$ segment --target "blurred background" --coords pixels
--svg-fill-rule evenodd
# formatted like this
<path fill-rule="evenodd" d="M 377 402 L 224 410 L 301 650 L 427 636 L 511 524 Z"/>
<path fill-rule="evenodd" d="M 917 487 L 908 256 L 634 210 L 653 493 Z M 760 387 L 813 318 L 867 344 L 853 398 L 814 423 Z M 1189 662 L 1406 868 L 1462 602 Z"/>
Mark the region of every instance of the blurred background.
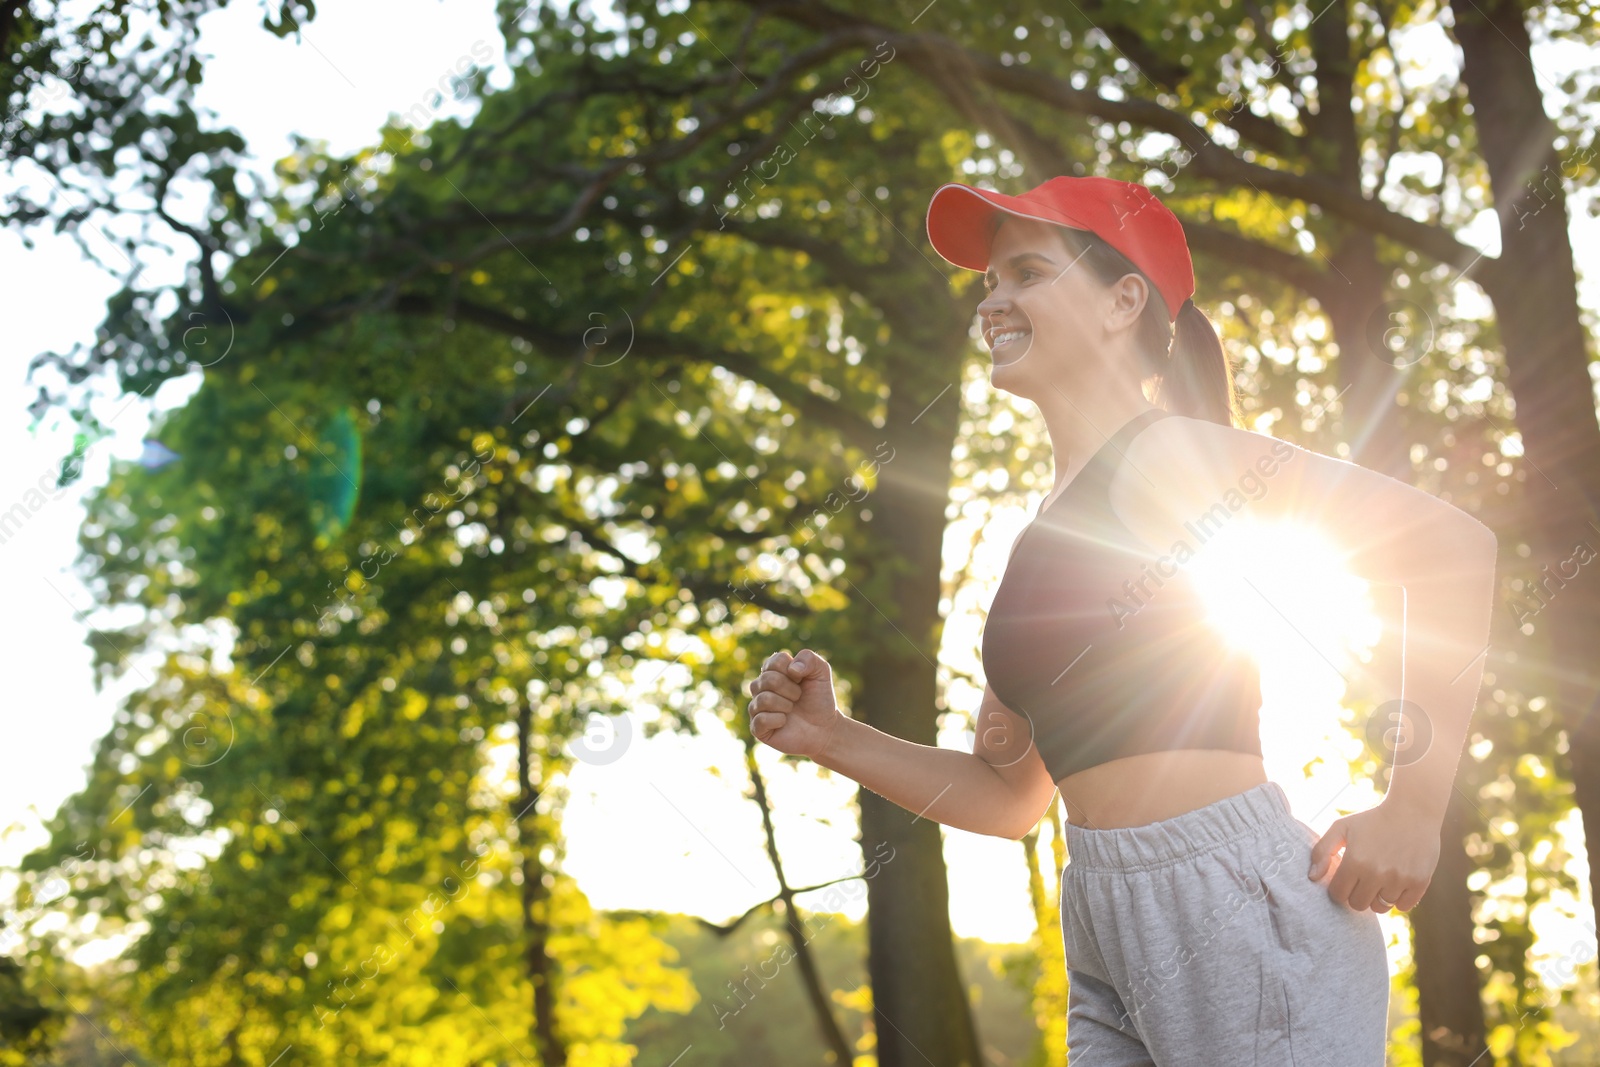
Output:
<path fill-rule="evenodd" d="M 1501 552 L 1493 637 L 1432 884 L 1419 908 L 1389 915 L 1391 1065 L 1600 1064 L 1600 975 L 1584 821 L 1600 813 L 1599 648 L 1600 438 L 1595 399 L 1597 19 L 1590 3 L 1464 3 L 810 4 L 729 0 L 596 4 L 324 0 L 0 3 L 5 79 L 0 574 L 23 612 L 8 629 L 0 797 L 0 1064 L 1064 1065 L 1060 808 L 1020 842 L 943 827 L 749 737 L 746 687 L 770 653 L 812 647 L 830 660 L 850 714 L 915 742 L 968 750 L 983 679 L 977 640 L 1011 543 L 1054 481 L 1037 409 L 991 386 L 973 312 L 982 287 L 932 252 L 923 229 L 928 197 L 948 180 L 1018 193 L 1060 173 L 1143 181 L 1184 220 L 1204 308 L 1236 363 L 1247 428 L 1379 470 L 1445 498 L 1494 528 Z M 1315 829 L 1379 801 L 1401 745 L 1391 727 L 1402 672 L 1398 591 L 1362 583 L 1314 523 L 1268 531 L 1241 521 L 1215 552 L 1207 578 L 1216 624 L 1261 660 L 1268 770 Z"/>

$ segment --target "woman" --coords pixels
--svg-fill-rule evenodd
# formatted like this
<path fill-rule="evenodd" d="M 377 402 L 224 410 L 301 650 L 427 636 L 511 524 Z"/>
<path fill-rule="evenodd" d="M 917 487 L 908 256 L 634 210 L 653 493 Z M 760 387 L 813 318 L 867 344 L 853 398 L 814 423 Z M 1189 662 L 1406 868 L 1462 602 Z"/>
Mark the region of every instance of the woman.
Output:
<path fill-rule="evenodd" d="M 1058 177 L 1015 197 L 951 183 L 934 193 L 926 223 L 933 247 L 952 264 L 984 272 L 987 296 L 978 306 L 995 385 L 1038 404 L 1058 460 L 1056 485 L 1015 544 L 983 630 L 984 689 L 972 754 L 906 742 L 839 711 L 827 662 L 813 650 L 774 653 L 750 687 L 751 732 L 776 750 L 810 757 L 921 816 L 975 832 L 1018 838 L 1035 826 L 1058 790 L 1068 811 L 1061 920 L 1069 978 L 1068 1041 L 1072 1065 L 1383 1064 L 1389 971 L 1377 913 L 1414 907 L 1426 890 L 1439 856 L 1439 830 L 1481 675 L 1492 601 L 1496 538 L 1476 519 L 1420 490 L 1380 474 L 1236 427 L 1232 374 L 1214 327 L 1193 303 L 1193 268 L 1180 221 L 1142 185 L 1095 177 Z M 1357 576 L 1406 587 L 1405 708 L 1431 728 L 1431 747 L 1394 768 L 1386 797 L 1374 808 L 1337 819 L 1322 836 L 1291 814 L 1284 789 L 1266 778 L 1259 739 L 1260 686 L 1254 663 L 1229 650 L 1209 623 L 1184 564 L 1243 509 L 1259 520 L 1310 522 L 1340 545 Z"/>

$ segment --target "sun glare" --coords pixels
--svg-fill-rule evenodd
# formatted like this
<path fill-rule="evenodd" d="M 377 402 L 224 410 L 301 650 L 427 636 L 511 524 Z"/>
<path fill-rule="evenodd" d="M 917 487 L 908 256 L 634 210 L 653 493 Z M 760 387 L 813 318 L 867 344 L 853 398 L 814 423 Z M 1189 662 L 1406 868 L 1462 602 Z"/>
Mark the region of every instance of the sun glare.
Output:
<path fill-rule="evenodd" d="M 1307 656 L 1318 665 L 1313 670 L 1342 672 L 1378 639 L 1379 625 L 1365 582 L 1348 572 L 1336 547 L 1312 527 L 1291 523 L 1262 524 L 1243 516 L 1210 536 L 1186 565 L 1208 609 L 1209 620 L 1232 646 L 1248 650 L 1256 657 L 1264 676 L 1275 669 L 1304 670 Z"/>

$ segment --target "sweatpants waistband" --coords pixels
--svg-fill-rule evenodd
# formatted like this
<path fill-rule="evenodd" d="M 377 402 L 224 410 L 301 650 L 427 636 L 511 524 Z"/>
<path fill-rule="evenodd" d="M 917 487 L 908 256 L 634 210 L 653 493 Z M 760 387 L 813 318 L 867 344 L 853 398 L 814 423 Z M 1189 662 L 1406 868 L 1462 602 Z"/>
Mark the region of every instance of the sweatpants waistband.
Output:
<path fill-rule="evenodd" d="M 1285 790 L 1275 782 L 1269 781 L 1180 815 L 1146 824 L 1126 828 L 1092 829 L 1065 821 L 1068 867 L 1081 872 L 1089 870 L 1139 870 L 1168 865 L 1258 832 L 1264 826 L 1296 827 Z"/>

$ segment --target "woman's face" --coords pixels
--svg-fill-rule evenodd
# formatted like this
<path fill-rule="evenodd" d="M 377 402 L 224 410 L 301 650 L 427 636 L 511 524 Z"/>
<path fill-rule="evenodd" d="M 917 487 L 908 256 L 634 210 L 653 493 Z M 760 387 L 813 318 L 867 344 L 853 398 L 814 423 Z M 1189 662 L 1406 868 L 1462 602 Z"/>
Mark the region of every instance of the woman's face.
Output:
<path fill-rule="evenodd" d="M 983 335 L 992 355 L 991 382 L 1011 392 L 1037 401 L 1058 388 L 1066 394 L 1089 395 L 1075 386 L 1108 372 L 1100 363 L 1108 357 L 1107 314 L 1115 310 L 1117 287 L 1105 287 L 1082 262 L 1070 254 L 1053 224 L 1004 214 L 992 243 L 985 285 L 988 295 L 978 306 Z"/>

